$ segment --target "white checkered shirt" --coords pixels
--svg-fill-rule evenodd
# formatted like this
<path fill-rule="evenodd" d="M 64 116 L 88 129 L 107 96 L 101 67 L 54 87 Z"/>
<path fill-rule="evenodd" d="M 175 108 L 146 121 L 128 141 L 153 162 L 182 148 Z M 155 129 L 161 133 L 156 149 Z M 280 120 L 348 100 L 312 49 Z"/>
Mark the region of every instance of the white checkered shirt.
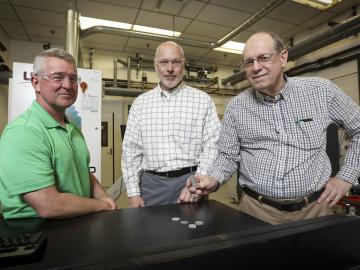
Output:
<path fill-rule="evenodd" d="M 122 156 L 122 168 L 123 178 L 127 189 L 128 197 L 140 195 L 139 181 L 142 170 L 154 170 L 160 172 L 176 170 L 186 167 L 198 166 L 197 172 L 206 175 L 209 167 L 217 154 L 216 142 L 218 138 L 220 127 L 220 122 L 216 112 L 215 104 L 209 95 L 204 92 L 182 83 L 179 87 L 170 93 L 162 90 L 159 85 L 154 89 L 139 96 L 133 103 L 130 111 L 123 143 Z"/>
<path fill-rule="evenodd" d="M 273 100 L 252 89 L 243 92 L 236 97 L 228 104 L 218 142 L 219 154 L 209 172 L 221 182 L 225 181 L 239 168 L 240 174 L 239 183 L 248 187 L 261 194 L 282 199 L 302 197 L 322 188 L 329 179 L 331 172 L 331 165 L 326 152 L 326 131 L 329 124 L 334 122 L 345 128 L 352 137 L 352 142 L 344 163 L 336 176 L 355 185 L 360 174 L 360 108 L 333 83 L 325 79 L 310 77 L 287 78 L 287 83 L 278 96 Z"/>

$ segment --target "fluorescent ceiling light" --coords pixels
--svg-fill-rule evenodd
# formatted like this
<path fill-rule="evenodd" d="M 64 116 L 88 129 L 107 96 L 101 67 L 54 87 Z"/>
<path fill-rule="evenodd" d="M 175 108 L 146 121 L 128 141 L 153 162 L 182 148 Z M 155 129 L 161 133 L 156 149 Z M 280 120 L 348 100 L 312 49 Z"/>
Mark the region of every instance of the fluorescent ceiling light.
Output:
<path fill-rule="evenodd" d="M 311 6 L 311 7 L 316 8 L 321 10 L 325 10 L 329 8 L 342 1 L 343 0 L 292 0 L 294 1 L 303 4 Z"/>
<path fill-rule="evenodd" d="M 245 44 L 245 43 L 236 42 L 232 41 L 228 41 L 220 47 L 215 48 L 214 50 L 226 52 L 237 54 L 242 54 Z"/>
<path fill-rule="evenodd" d="M 107 26 L 112 27 L 123 29 L 131 29 L 132 25 L 133 24 L 130 24 L 119 22 L 107 20 L 98 19 L 89 17 L 86 17 L 80 16 L 80 28 L 82 29 L 86 29 L 95 26 L 99 26 L 99 25 L 103 26 Z"/>
<path fill-rule="evenodd" d="M 180 32 L 176 32 L 174 31 L 157 28 L 147 27 L 146 26 L 134 25 L 126 23 L 119 22 L 107 20 L 98 19 L 94 18 L 80 16 L 80 27 L 82 30 L 85 29 L 95 26 L 106 26 L 118 28 L 123 29 L 131 29 L 135 31 L 150 33 L 158 34 L 168 36 L 174 37 L 178 37 L 182 34 Z"/>

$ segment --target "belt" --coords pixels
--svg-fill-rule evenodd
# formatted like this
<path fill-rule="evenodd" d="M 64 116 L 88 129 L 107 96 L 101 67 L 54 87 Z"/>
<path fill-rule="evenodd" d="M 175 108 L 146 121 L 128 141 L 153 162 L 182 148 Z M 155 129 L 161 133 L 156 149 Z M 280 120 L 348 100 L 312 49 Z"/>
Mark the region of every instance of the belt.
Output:
<path fill-rule="evenodd" d="M 242 189 L 247 195 L 257 200 L 261 203 L 264 203 L 281 211 L 293 212 L 296 211 L 300 210 L 309 204 L 313 202 L 319 198 L 321 194 L 324 190 L 324 188 L 307 196 L 304 197 L 301 201 L 292 203 L 293 202 L 283 202 L 275 201 L 265 197 L 262 195 L 252 190 L 245 186 L 243 186 Z"/>
<path fill-rule="evenodd" d="M 144 171 L 151 174 L 156 175 L 170 177 L 179 177 L 186 174 L 193 172 L 195 172 L 197 170 L 197 166 L 192 166 L 194 167 L 188 167 L 177 170 L 164 172 L 148 171 Z"/>

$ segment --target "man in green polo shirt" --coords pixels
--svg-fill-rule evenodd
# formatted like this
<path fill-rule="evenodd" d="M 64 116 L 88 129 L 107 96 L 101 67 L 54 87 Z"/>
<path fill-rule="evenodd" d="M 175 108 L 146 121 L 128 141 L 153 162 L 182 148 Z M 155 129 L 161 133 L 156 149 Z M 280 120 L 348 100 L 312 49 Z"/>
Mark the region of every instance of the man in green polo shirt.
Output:
<path fill-rule="evenodd" d="M 116 209 L 116 205 L 113 199 L 108 196 L 95 177 L 89 171 L 90 155 L 81 131 L 66 119 L 64 111 L 76 101 L 78 89 L 78 79 L 75 61 L 73 57 L 63 50 L 54 48 L 44 51 L 35 57 L 31 81 L 36 93 L 36 99 L 28 110 L 7 125 L 0 140 L 0 200 L 4 219 L 38 217 L 53 219 L 67 218 L 104 210 Z"/>

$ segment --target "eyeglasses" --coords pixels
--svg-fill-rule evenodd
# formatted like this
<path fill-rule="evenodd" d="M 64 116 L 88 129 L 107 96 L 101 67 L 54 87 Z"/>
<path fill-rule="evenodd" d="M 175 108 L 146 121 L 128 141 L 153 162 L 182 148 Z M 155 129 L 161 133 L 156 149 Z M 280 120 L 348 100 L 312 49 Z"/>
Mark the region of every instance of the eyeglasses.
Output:
<path fill-rule="evenodd" d="M 74 85 L 80 83 L 81 79 L 81 78 L 76 75 L 68 74 L 61 72 L 56 72 L 58 73 L 46 74 L 39 74 L 39 78 L 40 76 L 41 78 L 58 84 L 63 84 L 66 77 L 68 77 L 71 83 L 72 84 Z"/>
<path fill-rule="evenodd" d="M 163 66 L 163 68 L 168 66 L 170 62 L 173 66 L 177 68 L 181 67 L 184 63 L 184 59 L 175 59 L 171 60 L 165 59 L 161 59 L 156 61 L 162 68 Z"/>
<path fill-rule="evenodd" d="M 275 53 L 271 53 L 263 54 L 255 58 L 246 59 L 244 60 L 244 64 L 245 68 L 249 68 L 253 66 L 254 62 L 257 61 L 257 63 L 261 65 L 269 63 L 271 60 L 273 55 L 274 55 L 278 52 L 273 52 Z"/>

